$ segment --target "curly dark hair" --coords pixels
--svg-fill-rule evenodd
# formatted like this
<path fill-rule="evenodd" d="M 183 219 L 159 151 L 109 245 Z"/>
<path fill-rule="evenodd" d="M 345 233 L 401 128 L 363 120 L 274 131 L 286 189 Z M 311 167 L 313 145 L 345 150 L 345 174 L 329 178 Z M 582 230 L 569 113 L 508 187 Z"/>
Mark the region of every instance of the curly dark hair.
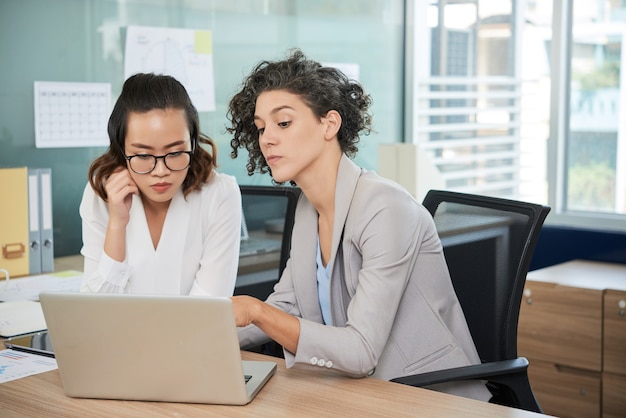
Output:
<path fill-rule="evenodd" d="M 212 139 L 200 132 L 198 113 L 183 85 L 171 76 L 148 73 L 139 73 L 130 77 L 124 82 L 121 94 L 116 102 L 108 122 L 108 133 L 110 141 L 110 145 L 105 153 L 93 161 L 88 172 L 89 181 L 96 194 L 106 201 L 107 197 L 104 185 L 109 176 L 120 167 L 126 167 L 125 150 L 125 142 L 129 113 L 143 113 L 156 109 L 180 109 L 185 111 L 193 151 L 188 172 L 182 186 L 185 197 L 190 191 L 200 189 L 210 178 L 216 165 L 217 148 Z M 198 144 L 207 144 L 211 149 L 211 153 Z"/>
<path fill-rule="evenodd" d="M 372 100 L 359 83 L 350 79 L 338 69 L 323 66 L 318 62 L 308 59 L 301 50 L 295 49 L 286 59 L 278 61 L 261 61 L 244 81 L 241 89 L 230 101 L 227 112 L 231 126 L 226 128 L 229 133 L 234 135 L 230 143 L 232 149 L 231 158 L 237 158 L 239 148 L 246 148 L 250 156 L 246 166 L 249 176 L 257 170 L 263 174 L 270 170 L 262 154 L 259 144 L 259 134 L 254 122 L 256 100 L 262 92 L 272 90 L 284 90 L 297 95 L 309 106 L 315 115 L 320 119 L 333 109 L 341 115 L 342 122 L 338 135 L 338 141 L 342 152 L 352 158 L 357 152 L 360 133 L 367 135 L 371 132 L 372 117 L 368 110 Z"/>

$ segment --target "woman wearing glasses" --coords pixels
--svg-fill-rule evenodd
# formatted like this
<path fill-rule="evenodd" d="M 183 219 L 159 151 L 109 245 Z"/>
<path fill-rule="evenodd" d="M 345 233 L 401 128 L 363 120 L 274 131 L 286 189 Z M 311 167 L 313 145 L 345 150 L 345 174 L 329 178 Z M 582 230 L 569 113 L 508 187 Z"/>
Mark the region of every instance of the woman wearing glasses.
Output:
<path fill-rule="evenodd" d="M 184 87 L 172 77 L 152 74 L 138 74 L 127 79 L 110 117 L 108 127 L 110 145 L 106 152 L 92 163 L 80 208 L 82 220 L 83 246 L 81 252 L 85 258 L 82 291 L 123 293 L 186 294 L 229 296 L 233 294 L 238 263 L 241 211 L 241 193 L 234 177 L 216 172 L 216 147 L 212 140 L 200 133 L 198 115 Z M 207 144 L 211 152 L 199 145 Z"/>

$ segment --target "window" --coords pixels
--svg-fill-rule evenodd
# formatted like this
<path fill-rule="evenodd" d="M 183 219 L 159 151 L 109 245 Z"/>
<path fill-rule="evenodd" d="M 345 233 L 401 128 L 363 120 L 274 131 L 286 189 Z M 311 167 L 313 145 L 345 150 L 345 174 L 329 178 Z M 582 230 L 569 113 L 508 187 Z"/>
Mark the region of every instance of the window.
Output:
<path fill-rule="evenodd" d="M 435 168 L 442 187 L 463 192 L 484 194 L 551 204 L 553 210 L 547 222 L 601 229 L 626 229 L 626 125 L 617 122 L 626 120 L 626 94 L 621 94 L 622 43 L 626 36 L 626 10 L 621 1 L 585 0 L 458 0 L 452 1 L 432 0 L 428 2 L 416 2 L 407 10 L 412 21 L 407 59 L 412 80 L 413 98 L 407 105 L 407 127 L 422 162 L 427 161 Z"/>
<path fill-rule="evenodd" d="M 550 196 L 557 210 L 554 219 L 562 224 L 593 227 L 597 229 L 626 230 L 626 141 L 623 123 L 626 110 L 626 99 L 621 91 L 623 75 L 620 70 L 623 59 L 622 46 L 626 30 L 626 9 L 620 1 L 580 0 L 554 1 L 555 30 L 552 37 L 552 46 L 561 60 L 553 60 L 552 118 L 550 152 L 557 164 L 557 169 L 551 173 L 550 182 L 556 185 Z"/>
<path fill-rule="evenodd" d="M 569 123 L 565 159 L 566 197 L 563 208 L 568 211 L 598 212 L 626 214 L 626 126 L 623 122 L 626 115 L 626 96 L 621 92 L 622 76 L 620 70 L 623 59 L 622 46 L 626 37 L 626 8 L 622 7 L 621 2 L 590 1 L 576 0 L 573 4 L 571 38 L 571 67 L 569 71 L 570 96 L 569 101 Z"/>

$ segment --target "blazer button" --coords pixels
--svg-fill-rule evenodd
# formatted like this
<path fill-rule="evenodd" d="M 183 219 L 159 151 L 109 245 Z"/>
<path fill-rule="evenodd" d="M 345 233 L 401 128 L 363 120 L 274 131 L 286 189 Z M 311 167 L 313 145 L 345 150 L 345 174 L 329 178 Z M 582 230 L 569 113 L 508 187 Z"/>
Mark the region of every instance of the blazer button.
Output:
<path fill-rule="evenodd" d="M 317 356 L 316 358 L 315 356 L 310 358 L 310 364 L 313 365 L 317 365 L 318 361 Z"/>
<path fill-rule="evenodd" d="M 317 361 L 317 365 L 321 367 L 323 367 L 325 364 L 326 363 L 324 359 L 320 359 Z"/>
<path fill-rule="evenodd" d="M 328 368 L 332 368 L 333 366 L 333 362 L 331 360 L 327 360 L 325 364 L 326 367 Z"/>

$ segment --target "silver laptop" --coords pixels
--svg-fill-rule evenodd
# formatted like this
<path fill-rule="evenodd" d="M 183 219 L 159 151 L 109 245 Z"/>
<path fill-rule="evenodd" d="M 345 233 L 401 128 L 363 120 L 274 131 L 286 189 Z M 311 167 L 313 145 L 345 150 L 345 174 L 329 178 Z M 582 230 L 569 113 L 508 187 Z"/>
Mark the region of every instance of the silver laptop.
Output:
<path fill-rule="evenodd" d="M 239 405 L 248 404 L 274 373 L 276 366 L 275 362 L 242 361 L 240 352 L 231 300 L 227 298 L 180 296 L 152 296 L 144 295 L 44 292 L 39 295 L 65 393 L 72 397 Z"/>

